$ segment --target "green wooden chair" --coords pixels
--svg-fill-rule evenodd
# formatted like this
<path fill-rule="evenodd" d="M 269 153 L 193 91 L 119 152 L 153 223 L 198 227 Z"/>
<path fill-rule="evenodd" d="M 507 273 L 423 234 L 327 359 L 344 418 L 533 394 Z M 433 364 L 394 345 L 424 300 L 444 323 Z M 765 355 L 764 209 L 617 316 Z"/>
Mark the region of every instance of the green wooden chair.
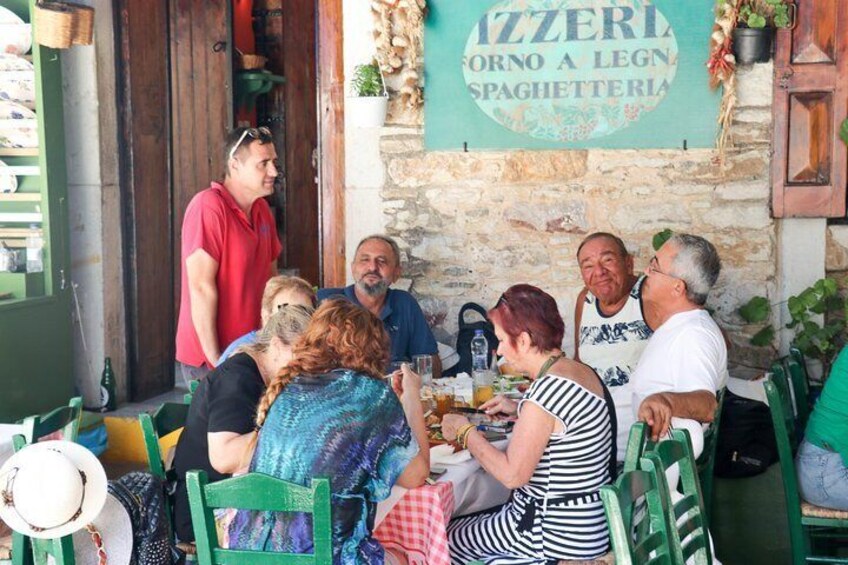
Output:
<path fill-rule="evenodd" d="M 188 405 L 192 403 L 193 396 L 197 389 L 200 383 L 200 380 L 192 380 L 189 384 L 189 392 L 184 395 L 184 403 Z"/>
<path fill-rule="evenodd" d="M 659 489 L 656 471 L 630 470 L 623 472 L 614 484 L 602 487 L 600 492 L 606 514 L 615 561 L 617 565 L 672 565 L 673 561 L 669 544 L 669 533 L 666 519 L 667 504 Z"/>
<path fill-rule="evenodd" d="M 808 376 L 803 355 L 797 348 L 791 348 L 788 356 L 783 359 L 783 367 L 789 379 L 792 389 L 796 419 L 796 427 L 799 431 L 803 432 L 810 414 L 810 404 L 809 400 L 810 394 Z"/>
<path fill-rule="evenodd" d="M 25 418 L 22 422 L 24 433 L 13 437 L 13 447 L 16 452 L 28 444 L 61 430 L 65 440 L 76 441 L 78 436 L 80 419 L 82 411 L 82 397 L 75 397 L 70 399 L 68 406 L 59 407 L 44 415 L 35 415 Z M 13 531 L 12 538 L 12 565 L 41 565 L 46 562 L 47 554 L 52 555 L 57 564 L 74 565 L 72 536 L 54 540 L 36 540 Z"/>
<path fill-rule="evenodd" d="M 149 472 L 161 480 L 166 481 L 167 470 L 165 466 L 163 455 L 160 450 L 159 439 L 183 427 L 188 416 L 189 405 L 181 403 L 163 403 L 153 414 L 143 413 L 139 414 L 139 420 L 143 435 Z"/>
<path fill-rule="evenodd" d="M 778 399 L 781 404 L 781 413 L 786 418 L 785 422 L 790 448 L 793 455 L 797 450 L 803 436 L 803 430 L 799 430 L 799 426 L 794 414 L 794 407 L 790 390 L 791 385 L 781 362 L 774 362 L 770 370 L 769 377 L 769 381 L 779 388 L 780 392 Z"/>
<path fill-rule="evenodd" d="M 332 563 L 331 493 L 329 480 L 317 478 L 312 480 L 311 488 L 289 483 L 262 473 L 251 473 L 209 484 L 205 471 L 190 471 L 187 475 L 187 487 L 197 550 L 197 559 L 200 565 L 226 564 L 231 565 L 270 565 L 280 563 L 322 565 Z M 231 508 L 264 511 L 312 513 L 313 517 L 313 536 L 314 552 L 310 554 L 296 554 L 223 549 L 219 547 L 213 508 Z"/>
<path fill-rule="evenodd" d="M 640 462 L 641 468 L 648 472 L 655 471 L 658 477 L 658 486 L 661 494 L 668 503 L 667 519 L 666 523 L 669 533 L 670 547 L 674 563 L 684 564 L 691 558 L 696 565 L 711 565 L 712 559 L 708 529 L 700 485 L 697 475 L 695 462 L 688 433 L 684 430 L 672 429 L 670 439 L 657 443 L 652 450 L 645 453 Z M 675 502 L 666 479 L 666 471 L 676 464 L 679 470 L 681 492 L 675 493 Z"/>
<path fill-rule="evenodd" d="M 801 565 L 805 563 L 837 563 L 848 564 L 848 559 L 814 554 L 813 537 L 833 537 L 834 530 L 838 529 L 836 537 L 848 538 L 848 512 L 818 507 L 803 501 L 800 496 L 794 459 L 794 454 L 797 447 L 797 438 L 793 435 L 795 431 L 795 423 L 791 410 L 791 400 L 786 379 L 777 374 L 773 374 L 764 385 L 773 422 L 781 469 L 792 553 L 792 561 L 794 565 Z"/>
<path fill-rule="evenodd" d="M 648 431 L 648 425 L 644 422 L 637 422 L 631 426 L 628 438 L 623 469 L 624 473 L 638 469 L 640 460 L 645 451 L 652 449 L 655 444 L 650 438 Z"/>
<path fill-rule="evenodd" d="M 724 388 L 717 392 L 717 406 L 714 415 L 714 419 L 707 429 L 704 433 L 704 443 L 702 452 L 696 461 L 696 466 L 703 496 L 705 515 L 708 525 L 712 507 L 714 475 L 715 455 L 717 447 L 718 437 L 725 393 Z"/>

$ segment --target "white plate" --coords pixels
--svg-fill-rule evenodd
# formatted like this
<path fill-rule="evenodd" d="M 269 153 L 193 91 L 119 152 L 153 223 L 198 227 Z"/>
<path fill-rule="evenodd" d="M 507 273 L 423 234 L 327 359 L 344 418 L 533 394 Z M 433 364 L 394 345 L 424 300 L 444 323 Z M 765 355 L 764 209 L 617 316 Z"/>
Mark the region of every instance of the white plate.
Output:
<path fill-rule="evenodd" d="M 2 161 L 0 161 L 0 193 L 14 193 L 17 189 L 18 185 L 16 176 L 5 172 L 4 169 L 8 166 Z"/>
<path fill-rule="evenodd" d="M 8 119 L 4 120 L 0 119 L 0 147 L 21 148 L 31 148 L 38 147 L 38 133 L 37 120 L 33 119 Z"/>
<path fill-rule="evenodd" d="M 0 101 L 0 120 L 36 119 L 36 115 L 34 111 L 20 104 L 14 102 Z"/>
<path fill-rule="evenodd" d="M 0 72 L 11 71 L 32 71 L 33 67 L 32 63 L 23 57 L 18 55 L 2 53 L 0 53 Z"/>
<path fill-rule="evenodd" d="M 6 101 L 19 103 L 31 109 L 35 109 L 35 82 L 34 71 L 12 71 L 0 72 L 0 101 Z"/>
<path fill-rule="evenodd" d="M 0 23 L 0 53 L 4 53 L 16 55 L 24 55 L 28 53 L 32 46 L 32 36 L 31 25 L 27 23 Z"/>

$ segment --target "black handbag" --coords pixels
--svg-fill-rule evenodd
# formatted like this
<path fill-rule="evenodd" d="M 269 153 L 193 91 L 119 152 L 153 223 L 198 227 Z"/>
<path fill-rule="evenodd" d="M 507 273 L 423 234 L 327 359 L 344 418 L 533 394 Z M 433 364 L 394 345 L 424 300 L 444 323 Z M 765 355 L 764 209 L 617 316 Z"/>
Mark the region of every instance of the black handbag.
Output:
<path fill-rule="evenodd" d="M 468 302 L 461 307 L 458 317 L 458 323 L 459 331 L 457 335 L 456 348 L 460 361 L 453 367 L 444 372 L 442 376 L 454 376 L 459 373 L 464 372 L 471 374 L 472 367 L 471 348 L 471 342 L 477 330 L 482 330 L 488 342 L 488 349 L 487 360 L 490 366 L 492 361 L 492 351 L 497 349 L 499 341 L 495 335 L 493 326 L 487 317 L 486 310 L 478 303 Z M 470 310 L 477 313 L 481 316 L 482 320 L 468 323 L 465 319 L 465 313 Z"/>
<path fill-rule="evenodd" d="M 165 508 L 165 491 L 162 482 L 151 474 L 146 472 L 132 472 L 108 483 L 108 490 L 124 507 L 129 515 L 133 531 L 133 558 L 130 565 L 170 565 L 180 560 L 182 556 L 175 546 L 170 531 L 170 527 Z"/>

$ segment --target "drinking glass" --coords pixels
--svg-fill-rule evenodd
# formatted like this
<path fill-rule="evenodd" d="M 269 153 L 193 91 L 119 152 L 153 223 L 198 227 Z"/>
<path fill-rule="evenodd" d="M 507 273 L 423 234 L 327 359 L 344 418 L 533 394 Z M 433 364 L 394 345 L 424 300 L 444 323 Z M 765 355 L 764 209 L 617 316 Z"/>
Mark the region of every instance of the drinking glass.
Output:
<path fill-rule="evenodd" d="M 421 378 L 422 386 L 428 386 L 432 384 L 433 368 L 433 360 L 431 355 L 415 355 L 413 358 L 413 369 Z"/>
<path fill-rule="evenodd" d="M 451 411 L 454 405 L 455 399 L 454 387 L 447 385 L 441 385 L 434 388 L 435 412 L 440 418 Z"/>
<path fill-rule="evenodd" d="M 474 372 L 473 379 L 473 397 L 472 402 L 474 407 L 478 407 L 495 396 L 494 395 L 494 381 L 495 375 L 494 371 L 488 370 L 480 370 Z"/>

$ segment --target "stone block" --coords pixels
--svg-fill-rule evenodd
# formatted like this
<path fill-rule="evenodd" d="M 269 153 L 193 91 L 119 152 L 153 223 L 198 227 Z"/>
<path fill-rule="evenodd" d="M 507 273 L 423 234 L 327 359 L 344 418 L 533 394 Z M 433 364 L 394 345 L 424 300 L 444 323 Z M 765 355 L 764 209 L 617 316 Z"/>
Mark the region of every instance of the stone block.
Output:
<path fill-rule="evenodd" d="M 561 233 L 586 233 L 587 226 L 585 204 L 580 201 L 571 201 L 544 205 L 526 204 L 514 205 L 504 211 L 504 218 L 510 226 L 544 232 Z"/>
<path fill-rule="evenodd" d="M 826 237 L 826 258 L 825 263 L 827 271 L 844 271 L 848 270 L 848 226 L 844 225 L 828 226 Z"/>
<path fill-rule="evenodd" d="M 390 155 L 410 153 L 420 152 L 424 149 L 422 136 L 414 135 L 415 136 L 392 137 L 387 137 L 383 136 L 380 140 L 380 152 L 384 155 Z"/>
<path fill-rule="evenodd" d="M 387 166 L 389 176 L 394 183 L 401 187 L 419 187 L 437 184 L 451 184 L 460 181 L 469 184 L 472 180 L 481 183 L 492 183 L 497 181 L 502 177 L 504 165 L 502 160 L 498 160 L 479 154 L 469 153 L 429 152 L 424 154 L 408 157 L 401 157 L 390 159 Z"/>
<path fill-rule="evenodd" d="M 753 230 L 767 228 L 773 225 L 768 206 L 765 202 L 758 204 L 734 203 L 730 205 L 719 205 L 711 207 L 708 212 L 703 215 L 702 222 L 710 226 L 721 229 L 729 229 L 742 227 Z"/>
<path fill-rule="evenodd" d="M 737 71 L 737 107 L 741 108 L 745 107 L 758 106 L 764 107 L 771 106 L 773 95 L 773 67 L 772 63 L 766 63 L 762 64 L 757 64 L 747 67 L 739 67 Z"/>
<path fill-rule="evenodd" d="M 538 181 L 568 181 L 582 176 L 586 173 L 587 151 L 583 150 L 573 151 L 518 151 L 507 154 L 501 180 L 505 182 L 520 182 L 524 183 Z"/>
<path fill-rule="evenodd" d="M 769 202 L 770 194 L 770 187 L 767 180 L 757 180 L 759 181 L 735 182 L 723 183 L 716 186 L 715 191 L 716 196 L 721 199 L 734 201 L 745 200 Z"/>

